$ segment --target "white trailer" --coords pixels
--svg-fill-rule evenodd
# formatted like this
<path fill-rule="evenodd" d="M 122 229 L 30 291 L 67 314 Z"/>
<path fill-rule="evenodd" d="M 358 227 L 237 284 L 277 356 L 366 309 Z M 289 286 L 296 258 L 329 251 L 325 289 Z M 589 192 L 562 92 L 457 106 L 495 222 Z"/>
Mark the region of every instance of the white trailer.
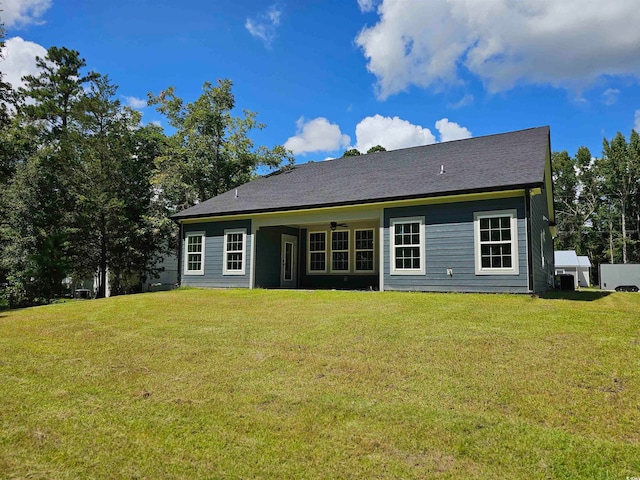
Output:
<path fill-rule="evenodd" d="M 600 264 L 600 289 L 605 290 L 625 291 L 638 292 L 640 289 L 640 264 Z"/>

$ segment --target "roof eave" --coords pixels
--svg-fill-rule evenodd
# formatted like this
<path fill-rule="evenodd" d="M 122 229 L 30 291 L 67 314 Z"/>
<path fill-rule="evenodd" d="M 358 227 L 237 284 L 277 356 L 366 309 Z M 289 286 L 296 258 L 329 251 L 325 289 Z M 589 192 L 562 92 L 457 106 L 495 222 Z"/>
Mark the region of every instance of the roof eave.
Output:
<path fill-rule="evenodd" d="M 544 186 L 544 181 L 539 182 L 511 185 L 506 185 L 497 187 L 446 191 L 422 194 L 388 197 L 382 197 L 352 201 L 290 206 L 286 207 L 270 208 L 247 210 L 241 210 L 218 212 L 207 212 L 190 215 L 181 215 L 181 211 L 168 217 L 178 223 L 182 220 L 186 220 L 211 217 L 213 215 L 221 217 L 228 216 L 258 214 L 278 212 L 284 212 L 296 210 L 308 210 L 312 209 L 338 207 L 354 205 L 366 205 L 384 202 L 434 198 L 444 196 L 452 196 L 464 194 L 473 194 L 535 188 Z"/>

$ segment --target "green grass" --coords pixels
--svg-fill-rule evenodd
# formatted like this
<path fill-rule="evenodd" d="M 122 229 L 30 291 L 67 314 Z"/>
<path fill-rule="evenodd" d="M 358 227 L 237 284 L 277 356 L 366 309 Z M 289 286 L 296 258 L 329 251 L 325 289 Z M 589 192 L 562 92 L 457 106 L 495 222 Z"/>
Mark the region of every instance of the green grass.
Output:
<path fill-rule="evenodd" d="M 640 295 L 591 291 L 537 298 L 525 296 L 304 291 L 208 291 L 193 289 L 77 302 L 0 313 L 0 478 L 341 478 L 586 478 L 621 479 L 640 476 Z"/>

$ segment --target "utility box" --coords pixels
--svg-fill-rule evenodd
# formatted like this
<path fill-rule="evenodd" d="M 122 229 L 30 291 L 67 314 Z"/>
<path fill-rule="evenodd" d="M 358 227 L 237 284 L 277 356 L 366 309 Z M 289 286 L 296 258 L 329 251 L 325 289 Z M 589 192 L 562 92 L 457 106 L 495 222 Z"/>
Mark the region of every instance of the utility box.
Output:
<path fill-rule="evenodd" d="M 623 291 L 638 292 L 640 289 L 640 264 L 600 264 L 600 287 L 602 290 L 617 291 Z"/>
<path fill-rule="evenodd" d="M 559 286 L 560 290 L 565 291 L 571 291 L 575 290 L 575 279 L 574 275 L 568 274 L 560 274 L 558 276 L 559 282 Z"/>

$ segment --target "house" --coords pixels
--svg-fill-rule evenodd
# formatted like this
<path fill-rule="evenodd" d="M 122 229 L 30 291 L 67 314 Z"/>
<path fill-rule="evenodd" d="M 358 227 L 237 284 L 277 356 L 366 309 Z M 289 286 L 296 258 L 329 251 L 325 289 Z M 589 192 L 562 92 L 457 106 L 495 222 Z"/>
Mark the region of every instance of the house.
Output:
<path fill-rule="evenodd" d="M 578 256 L 574 250 L 567 250 L 563 251 L 555 251 L 554 257 L 555 261 L 555 275 L 568 274 L 574 276 L 574 288 L 590 286 L 590 272 L 591 264 L 589 258 L 586 256 Z"/>
<path fill-rule="evenodd" d="M 205 287 L 348 289 L 527 293 L 544 291 L 553 285 L 553 254 L 554 220 L 549 127 L 539 128 L 299 165 L 262 177 L 173 215 L 181 230 L 180 284 Z"/>

